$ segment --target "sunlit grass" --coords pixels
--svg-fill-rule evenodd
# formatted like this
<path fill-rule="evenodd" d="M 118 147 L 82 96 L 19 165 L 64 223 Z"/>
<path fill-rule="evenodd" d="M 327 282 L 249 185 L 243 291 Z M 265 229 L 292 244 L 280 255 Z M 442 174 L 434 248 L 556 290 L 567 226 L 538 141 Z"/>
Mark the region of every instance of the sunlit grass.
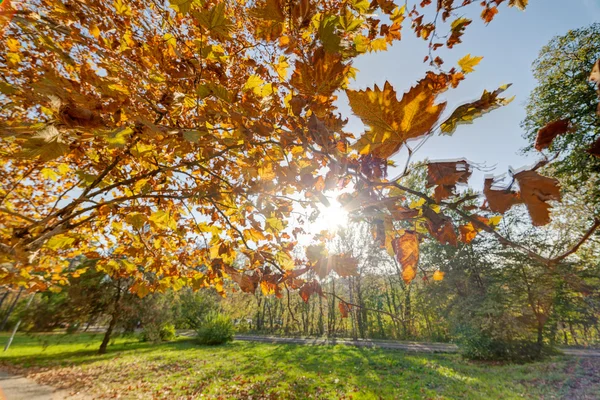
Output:
<path fill-rule="evenodd" d="M 182 339 L 159 345 L 138 342 L 135 338 L 117 338 L 109 348 L 109 353 L 102 356 L 95 354 L 101 340 L 101 335 L 60 335 L 17 336 L 9 352 L 0 354 L 0 364 L 14 366 L 21 371 L 37 372 L 34 377 L 40 381 L 72 390 L 79 390 L 108 396 L 120 394 L 128 398 L 184 398 L 202 395 L 208 398 L 304 398 L 409 399 L 482 399 L 559 398 L 565 384 L 570 378 L 567 367 L 576 361 L 564 358 L 527 365 L 499 365 L 470 363 L 452 354 L 435 355 L 342 346 L 313 346 L 236 342 L 224 346 L 206 347 L 196 345 L 192 339 Z"/>

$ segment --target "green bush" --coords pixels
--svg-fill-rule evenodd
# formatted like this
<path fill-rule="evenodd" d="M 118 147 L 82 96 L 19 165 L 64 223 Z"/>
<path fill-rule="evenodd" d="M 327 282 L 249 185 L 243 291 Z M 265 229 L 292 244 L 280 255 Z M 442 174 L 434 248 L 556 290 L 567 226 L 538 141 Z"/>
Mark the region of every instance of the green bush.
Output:
<path fill-rule="evenodd" d="M 175 325 L 168 323 L 161 325 L 151 324 L 145 326 L 140 339 L 144 342 L 152 342 L 169 341 L 175 339 L 176 336 Z"/>
<path fill-rule="evenodd" d="M 207 345 L 216 345 L 225 343 L 233 340 L 234 332 L 234 328 L 230 319 L 226 316 L 220 314 L 212 313 L 208 315 L 208 316 L 197 330 L 197 339 L 200 344 Z"/>
<path fill-rule="evenodd" d="M 175 327 L 172 323 L 167 323 L 161 327 L 159 334 L 161 340 L 164 341 L 170 341 L 175 339 L 176 337 L 176 332 Z"/>
<path fill-rule="evenodd" d="M 499 361 L 521 363 L 533 362 L 541 359 L 551 354 L 552 350 L 544 346 L 541 348 L 537 343 L 523 340 L 511 340 L 494 338 L 473 329 L 462 330 L 458 340 L 459 349 L 463 357 L 471 360 L 492 361 Z"/>

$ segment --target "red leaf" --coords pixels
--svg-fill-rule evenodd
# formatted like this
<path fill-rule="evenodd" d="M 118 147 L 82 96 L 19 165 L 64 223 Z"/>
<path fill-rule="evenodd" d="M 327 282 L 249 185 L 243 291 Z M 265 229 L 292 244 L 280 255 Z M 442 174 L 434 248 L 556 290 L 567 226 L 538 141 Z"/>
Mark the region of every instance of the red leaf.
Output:
<path fill-rule="evenodd" d="M 554 121 L 549 123 L 538 131 L 535 143 L 535 149 L 539 151 L 548 147 L 556 137 L 565 133 L 568 132 L 569 126 L 569 121 L 565 119 Z"/>
<path fill-rule="evenodd" d="M 320 284 L 315 280 L 314 280 L 310 282 L 307 282 L 300 288 L 299 293 L 301 297 L 305 303 L 308 303 L 309 299 L 310 299 L 311 295 L 315 293 L 323 297 L 324 297 Z"/>

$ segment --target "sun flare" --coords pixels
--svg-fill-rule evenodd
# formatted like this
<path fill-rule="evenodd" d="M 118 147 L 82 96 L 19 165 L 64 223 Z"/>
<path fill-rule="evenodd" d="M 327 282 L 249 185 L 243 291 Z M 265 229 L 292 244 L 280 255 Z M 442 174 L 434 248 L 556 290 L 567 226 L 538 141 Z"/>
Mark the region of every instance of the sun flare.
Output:
<path fill-rule="evenodd" d="M 330 206 L 320 205 L 319 208 L 319 215 L 315 221 L 309 225 L 308 232 L 312 234 L 316 234 L 324 230 L 331 232 L 335 232 L 340 228 L 346 227 L 348 223 L 348 211 L 344 209 L 342 205 L 337 200 L 337 195 L 329 196 L 330 200 Z"/>

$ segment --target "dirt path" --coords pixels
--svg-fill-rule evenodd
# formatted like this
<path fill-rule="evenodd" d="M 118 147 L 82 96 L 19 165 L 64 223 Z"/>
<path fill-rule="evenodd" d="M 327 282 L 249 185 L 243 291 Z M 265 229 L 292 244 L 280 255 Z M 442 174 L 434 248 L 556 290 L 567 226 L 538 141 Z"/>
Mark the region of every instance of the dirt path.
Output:
<path fill-rule="evenodd" d="M 50 386 L 39 384 L 33 380 L 19 375 L 14 375 L 4 371 L 0 371 L 0 400 L 84 400 L 90 398 L 83 395 L 70 395 L 68 391 L 56 389 Z"/>
<path fill-rule="evenodd" d="M 260 342 L 273 343 L 285 343 L 315 345 L 331 345 L 340 344 L 361 347 L 375 347 L 408 351 L 435 353 L 454 353 L 458 351 L 458 347 L 454 344 L 442 343 L 412 342 L 386 341 L 362 339 L 357 340 L 345 339 L 305 338 L 288 338 L 272 336 L 244 335 L 235 335 L 236 340 Z M 600 357 L 600 350 L 590 349 L 570 349 L 559 349 L 566 355 L 578 357 Z"/>

